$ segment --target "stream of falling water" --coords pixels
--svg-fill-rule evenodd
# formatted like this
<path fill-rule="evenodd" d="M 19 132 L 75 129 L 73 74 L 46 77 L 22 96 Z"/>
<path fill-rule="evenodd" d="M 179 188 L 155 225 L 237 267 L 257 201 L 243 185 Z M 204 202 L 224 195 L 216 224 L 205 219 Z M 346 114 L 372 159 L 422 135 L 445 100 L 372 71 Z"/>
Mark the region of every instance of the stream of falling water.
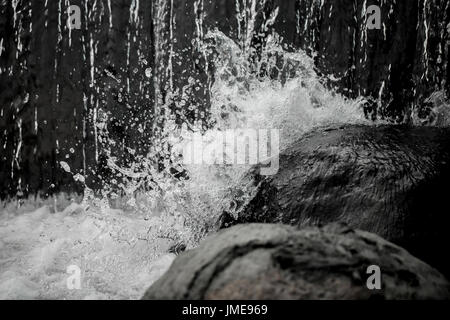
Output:
<path fill-rule="evenodd" d="M 195 42 L 206 59 L 214 52 L 215 80 L 211 88 L 211 127 L 205 131 L 200 124 L 177 126 L 164 110 L 167 106 L 158 99 L 154 104 L 155 112 L 166 116 L 159 140 L 161 147 L 157 152 L 138 159 L 139 163 L 124 167 L 111 156 L 107 161 L 111 170 L 129 178 L 130 183 L 122 185 L 124 196 L 114 198 L 95 198 L 87 186 L 83 199 L 60 196 L 53 201 L 41 200 L 25 203 L 19 208 L 12 203 L 5 204 L 0 222 L 0 298 L 137 299 L 168 268 L 175 255 L 168 252 L 171 246 L 181 242 L 191 249 L 209 233 L 214 231 L 214 224 L 221 212 L 233 206 L 233 199 L 229 198 L 229 189 L 239 186 L 250 195 L 249 182 L 242 179 L 249 166 L 205 166 L 184 164 L 178 152 L 186 142 L 190 131 L 199 131 L 206 137 L 217 130 L 246 129 L 279 129 L 281 150 L 308 131 L 322 126 L 363 123 L 369 125 L 362 112 L 363 98 L 349 99 L 325 87 L 315 71 L 313 59 L 302 51 L 285 52 L 276 33 L 268 37 L 259 65 L 250 65 L 251 44 L 257 17 L 257 1 L 236 2 L 236 13 L 238 40 L 234 41 L 219 30 L 204 31 L 203 0 L 197 0 L 195 4 L 197 32 Z M 97 81 L 97 41 L 93 31 L 88 31 L 83 39 L 83 57 L 90 67 L 89 88 L 84 94 L 84 110 L 86 114 L 90 105 L 94 124 L 96 158 L 106 139 L 98 132 L 108 120 L 99 116 L 98 92 L 102 87 Z M 174 35 L 173 1 L 160 0 L 156 13 L 155 68 L 165 65 L 165 80 L 169 88 L 173 88 L 173 61 L 178 54 L 170 43 L 164 42 L 163 32 L 169 23 L 169 39 Z M 126 68 L 130 68 L 130 48 L 140 31 L 139 0 L 133 0 L 128 17 L 132 26 L 127 36 L 128 55 Z M 171 160 L 170 166 L 186 170 L 188 179 L 171 177 L 169 166 L 162 173 L 153 166 L 152 158 L 161 155 L 161 148 Z M 68 290 L 66 268 L 72 265 L 78 266 L 83 271 L 80 290 Z M 85 2 L 85 20 L 95 25 L 96 6 Z M 147 78 L 152 78 L 157 96 L 162 85 L 154 70 L 145 70 Z M 280 77 L 260 76 L 255 69 L 278 69 Z M 110 29 L 114 28 L 111 12 L 111 1 L 104 13 Z M 142 180 L 151 181 L 154 189 L 138 192 Z M 125 79 L 114 79 L 119 83 L 125 83 L 128 94 L 131 80 L 129 76 Z M 20 20 L 14 12 L 14 19 L 20 44 Z M 163 52 L 169 48 L 168 64 L 162 64 Z M 84 137 L 88 134 L 88 123 L 84 120 Z M 60 163 L 67 172 L 72 172 L 67 163 Z M 21 140 L 18 142 L 16 160 L 20 155 Z M 276 11 L 267 21 L 268 26 L 276 17 Z M 74 178 L 84 182 L 84 177 L 74 173 Z M 364 42 L 367 36 L 363 31 L 360 41 Z M 114 144 L 113 138 L 105 137 L 109 144 Z M 59 65 L 55 59 L 55 71 Z M 210 139 L 211 144 L 219 142 Z"/>

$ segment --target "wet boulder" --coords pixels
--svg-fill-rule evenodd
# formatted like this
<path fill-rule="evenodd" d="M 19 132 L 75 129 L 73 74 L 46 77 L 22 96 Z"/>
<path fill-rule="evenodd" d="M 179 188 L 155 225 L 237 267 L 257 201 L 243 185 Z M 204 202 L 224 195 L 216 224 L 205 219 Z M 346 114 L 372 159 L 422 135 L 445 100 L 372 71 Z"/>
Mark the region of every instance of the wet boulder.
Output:
<path fill-rule="evenodd" d="M 449 299 L 449 283 L 438 271 L 414 257 L 403 249 L 373 234 L 357 230 L 338 224 L 334 224 L 321 228 L 311 227 L 300 230 L 294 227 L 278 224 L 248 224 L 236 226 L 209 237 L 198 248 L 184 253 L 176 259 L 166 274 L 149 288 L 142 299 L 222 299 L 227 300 L 244 299 L 426 299 Z"/>
<path fill-rule="evenodd" d="M 353 227 L 374 233 L 407 249 L 414 255 L 449 275 L 450 266 L 444 253 L 450 240 L 449 232 L 450 220 L 448 204 L 450 173 L 450 130 L 441 128 L 396 126 L 392 125 L 366 126 L 362 125 L 320 129 L 306 135 L 282 152 L 279 158 L 279 171 L 273 176 L 261 176 L 258 167 L 253 168 L 244 179 L 243 184 L 229 191 L 233 202 L 220 218 L 218 224 L 223 228 L 240 223 L 281 223 L 297 226 L 322 225 L 334 222 L 341 222 Z"/>

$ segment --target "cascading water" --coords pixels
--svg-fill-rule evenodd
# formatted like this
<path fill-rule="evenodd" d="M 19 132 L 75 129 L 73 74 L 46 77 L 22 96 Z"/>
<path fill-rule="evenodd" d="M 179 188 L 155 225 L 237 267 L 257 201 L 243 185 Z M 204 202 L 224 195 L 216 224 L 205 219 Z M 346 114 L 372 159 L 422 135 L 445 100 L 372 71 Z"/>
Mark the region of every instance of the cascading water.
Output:
<path fill-rule="evenodd" d="M 104 61 L 99 51 L 104 33 L 114 33 L 118 18 L 112 14 L 113 7 L 110 0 L 84 4 L 86 26 L 79 43 L 70 32 L 68 46 L 81 45 L 80 55 L 88 72 L 84 73 L 81 109 L 73 109 L 74 117 L 83 116 L 83 140 L 76 150 L 82 154 L 82 168 L 71 168 L 70 158 L 75 152 L 56 149 L 70 157 L 59 161 L 59 165 L 84 187 L 84 199 L 67 199 L 55 197 L 56 201 L 22 202 L 21 209 L 7 203 L 1 218 L 0 297 L 51 298 L 139 298 L 145 289 L 164 272 L 174 257 L 168 251 L 171 246 L 182 242 L 190 249 L 215 229 L 218 216 L 233 205 L 229 190 L 239 184 L 244 194 L 251 194 L 251 181 L 242 180 L 249 165 L 193 165 L 184 163 L 181 151 L 193 132 L 199 132 L 212 145 L 222 143 L 211 138 L 215 132 L 239 129 L 279 129 L 281 150 L 312 129 L 339 124 L 357 124 L 376 125 L 383 121 L 373 122 L 366 119 L 363 108 L 367 100 L 363 97 L 347 98 L 326 84 L 336 79 L 316 74 L 315 59 L 302 50 L 287 50 L 280 36 L 273 32 L 267 34 L 262 45 L 253 43 L 256 36 L 269 30 L 279 15 L 277 7 L 268 13 L 261 28 L 258 21 L 268 2 L 255 0 L 235 1 L 236 38 L 229 37 L 219 29 L 207 26 L 204 0 L 193 1 L 195 36 L 191 42 L 196 59 L 186 64 L 186 51 L 176 38 L 175 1 L 153 1 L 151 5 L 152 22 L 145 21 L 140 14 L 146 4 L 133 0 L 129 7 L 124 61 L 113 54 L 108 54 Z M 68 290 L 66 286 L 66 268 L 71 265 L 80 266 L 85 280 L 80 290 Z M 297 32 L 309 30 L 314 43 L 316 18 L 314 12 L 322 10 L 323 2 L 313 5 L 302 25 L 298 16 Z M 439 115 L 433 124 L 448 125 L 447 105 L 441 91 L 430 97 L 438 108 L 433 111 Z M 204 77 L 188 75 L 185 83 L 176 79 L 177 72 L 183 74 L 187 65 L 191 68 L 204 67 Z M 58 8 L 58 49 L 64 41 L 62 0 Z M 23 27 L 16 11 L 17 1 L 13 1 L 19 55 L 23 47 L 20 36 Z M 95 194 L 89 184 L 89 175 L 103 183 L 102 192 Z M 20 134 L 14 149 L 14 162 L 19 164 L 22 142 Z M 90 163 L 99 163 L 105 157 L 102 171 L 89 172 Z M 137 133 L 131 139 L 114 131 L 116 127 Z M 56 55 L 54 65 L 56 79 L 64 54 Z M 59 82 L 54 92 L 56 104 L 63 98 Z M 359 34 L 362 48 L 366 48 L 367 29 Z M 205 86 L 208 93 L 208 106 L 199 96 Z M 146 39 L 141 36 L 150 25 L 155 33 Z M 20 116 L 16 122 L 20 132 L 22 123 Z M 117 101 L 112 100 L 108 93 L 116 93 Z M 35 119 L 36 132 L 41 123 Z M 197 97 L 197 104 L 192 102 L 192 96 Z M 0 56 L 3 41 L 0 37 Z M 380 86 L 379 97 L 384 94 Z"/>

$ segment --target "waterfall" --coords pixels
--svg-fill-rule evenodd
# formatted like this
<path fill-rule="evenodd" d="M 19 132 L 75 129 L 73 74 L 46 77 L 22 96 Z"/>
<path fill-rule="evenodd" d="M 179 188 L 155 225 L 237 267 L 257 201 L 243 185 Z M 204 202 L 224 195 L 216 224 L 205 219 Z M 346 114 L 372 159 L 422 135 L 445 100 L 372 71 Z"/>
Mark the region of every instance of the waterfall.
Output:
<path fill-rule="evenodd" d="M 3 32 L 0 41 L 1 80 L 15 89 L 2 92 L 2 131 L 7 133 L 1 141 L 9 176 L 3 183 L 3 196 L 13 195 L 19 190 L 26 195 L 39 191 L 44 195 L 88 187 L 117 195 L 141 188 L 155 188 L 153 177 L 138 172 L 184 172 L 174 148 L 186 129 L 206 132 L 224 125 L 223 116 L 242 125 L 253 126 L 259 121 L 267 126 L 282 123 L 287 113 L 287 123 L 294 119 L 301 125 L 286 124 L 290 136 L 295 137 L 313 124 L 317 125 L 329 116 L 315 114 L 325 105 L 358 118 L 364 108 L 365 117 L 379 121 L 445 124 L 448 42 L 448 14 L 428 1 L 420 0 L 408 6 L 395 1 L 380 1 L 382 30 L 367 29 L 367 2 L 348 1 L 342 7 L 325 0 L 223 0 L 215 2 L 200 0 L 167 1 L 157 0 L 146 3 L 138 0 L 113 2 L 109 0 L 85 1 L 23 1 L 9 0 L 1 3 Z M 81 30 L 71 29 L 66 24 L 68 5 L 79 6 L 81 13 Z M 74 182 L 59 165 L 60 161 L 68 162 L 73 173 L 85 177 L 85 186 Z M 35 167 L 25 163 L 30 156 L 28 149 L 34 150 L 32 162 L 42 163 L 36 178 L 24 178 Z M 295 109 L 292 96 L 316 108 L 302 107 L 301 111 Z M 449 0 L 440 0 L 440 7 L 449 8 Z M 402 28 L 394 27 L 398 19 L 405 21 Z M 21 139 L 32 139 L 33 144 L 25 146 Z M 291 109 L 303 119 L 291 117 Z M 249 102 L 251 97 L 260 110 Z M 6 21 L 12 22 L 8 30 Z"/>
<path fill-rule="evenodd" d="M 0 279 L 13 279 L 37 296 L 68 296 L 55 282 L 62 279 L 49 272 L 73 263 L 83 265 L 95 280 L 75 297 L 121 297 L 138 297 L 142 294 L 136 287 L 154 280 L 171 258 L 165 255 L 170 246 L 181 244 L 191 249 L 217 228 L 217 221 L 223 212 L 236 214 L 255 191 L 255 182 L 247 174 L 254 165 L 277 155 L 298 139 L 315 130 L 351 124 L 375 125 L 403 123 L 414 125 L 449 126 L 449 84 L 450 0 L 379 1 L 381 30 L 368 28 L 368 8 L 374 1 L 342 0 L 114 0 L 0 0 L 0 199 L 5 201 L 1 232 L 22 245 L 11 242 L 24 256 L 30 257 L 25 264 L 14 262 L 11 266 L 23 272 L 34 271 L 33 277 L 48 285 L 43 293 L 36 293 L 29 281 L 13 273 L 0 274 Z M 80 29 L 70 27 L 66 20 L 72 17 L 69 6 L 80 8 Z M 112 287 L 104 283 L 106 278 L 116 276 L 120 269 L 119 282 Z M 235 155 L 242 144 L 246 147 L 243 154 Z M 110 259 L 109 255 L 122 256 L 122 260 Z M 249 142 L 259 138 L 257 148 Z M 41 255 L 51 263 L 42 263 Z M 237 196 L 230 190 L 241 190 Z M 94 269 L 98 263 L 105 269 Z M 32 206 L 40 208 L 30 213 Z"/>

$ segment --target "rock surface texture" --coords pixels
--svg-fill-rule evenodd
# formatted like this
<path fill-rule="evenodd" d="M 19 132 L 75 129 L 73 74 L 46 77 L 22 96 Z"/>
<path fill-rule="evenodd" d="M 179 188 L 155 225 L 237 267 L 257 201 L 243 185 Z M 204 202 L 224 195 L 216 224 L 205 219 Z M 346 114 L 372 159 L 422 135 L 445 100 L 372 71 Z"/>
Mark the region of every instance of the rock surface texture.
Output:
<path fill-rule="evenodd" d="M 186 252 L 177 258 L 167 273 L 146 292 L 143 299 L 331 299 L 449 299 L 449 285 L 446 279 L 437 271 L 400 248 L 370 233 L 354 230 L 342 225 L 333 224 L 322 228 L 308 228 L 301 230 L 288 226 L 264 224 L 238 225 L 212 236 L 196 249 Z M 378 265 L 381 270 L 381 290 L 369 290 L 367 286 L 367 268 L 372 265 Z"/>
<path fill-rule="evenodd" d="M 352 227 L 374 233 L 406 249 L 416 256 L 448 275 L 450 269 L 444 252 L 449 241 L 449 222 L 447 192 L 450 179 L 450 130 L 426 127 L 382 126 L 376 127 L 351 126 L 318 131 L 307 135 L 293 144 L 280 155 L 280 170 L 275 176 L 260 176 L 258 168 L 254 168 L 245 179 L 253 184 L 247 193 L 242 185 L 231 191 L 236 202 L 232 204 L 232 211 L 224 213 L 219 223 L 224 227 L 239 223 L 280 223 L 298 226 L 315 225 L 342 222 Z"/>

